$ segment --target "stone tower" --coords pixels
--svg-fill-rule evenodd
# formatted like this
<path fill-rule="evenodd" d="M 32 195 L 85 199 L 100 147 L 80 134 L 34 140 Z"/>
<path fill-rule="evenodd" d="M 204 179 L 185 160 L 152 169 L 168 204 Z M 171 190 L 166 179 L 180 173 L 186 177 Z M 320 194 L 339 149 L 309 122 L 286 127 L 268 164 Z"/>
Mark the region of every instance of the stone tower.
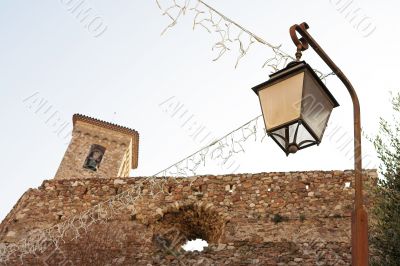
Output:
<path fill-rule="evenodd" d="M 130 170 L 138 167 L 138 153 L 139 135 L 137 131 L 124 127 L 79 114 L 73 115 L 73 129 L 71 141 L 67 149 L 54 179 L 99 178 L 124 177 L 129 176 Z"/>

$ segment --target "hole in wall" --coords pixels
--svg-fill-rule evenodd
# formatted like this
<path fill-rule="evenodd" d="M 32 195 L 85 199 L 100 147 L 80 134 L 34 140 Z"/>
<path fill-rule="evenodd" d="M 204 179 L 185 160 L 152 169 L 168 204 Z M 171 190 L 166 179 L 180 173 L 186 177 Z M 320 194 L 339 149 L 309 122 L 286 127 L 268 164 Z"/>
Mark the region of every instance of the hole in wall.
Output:
<path fill-rule="evenodd" d="M 350 188 L 351 186 L 351 182 L 345 182 L 344 188 Z"/>
<path fill-rule="evenodd" d="M 309 191 L 309 187 L 310 188 L 308 184 L 305 186 L 307 191 L 308 189 Z"/>
<path fill-rule="evenodd" d="M 211 243 L 218 243 L 223 231 L 224 226 L 226 222 L 218 213 L 211 209 L 206 209 L 200 206 L 190 204 L 171 211 L 167 213 L 155 224 L 153 234 L 153 242 L 158 249 L 162 251 L 169 252 L 201 251 Z"/>
<path fill-rule="evenodd" d="M 196 238 L 198 239 L 191 240 L 186 242 L 182 247 L 183 250 L 188 251 L 200 251 L 200 252 L 204 250 L 204 248 L 208 247 L 208 243 L 207 241 L 200 238 Z"/>

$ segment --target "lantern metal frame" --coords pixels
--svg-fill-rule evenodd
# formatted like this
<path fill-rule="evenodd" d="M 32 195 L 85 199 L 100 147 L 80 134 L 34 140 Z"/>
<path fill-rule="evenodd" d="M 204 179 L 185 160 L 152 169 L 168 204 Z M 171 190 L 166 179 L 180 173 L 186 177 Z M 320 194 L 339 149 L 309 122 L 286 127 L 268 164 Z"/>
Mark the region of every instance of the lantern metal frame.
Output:
<path fill-rule="evenodd" d="M 317 138 L 314 132 L 303 119 L 296 119 L 292 121 L 284 124 L 280 126 L 267 131 L 267 135 L 272 138 L 277 145 L 285 152 L 287 156 L 291 153 L 294 153 L 298 151 L 315 145 L 319 145 L 321 141 Z M 294 140 L 296 141 L 297 137 L 297 133 L 300 126 L 303 125 L 306 129 L 312 136 L 314 139 L 314 141 L 309 140 L 303 141 L 297 144 L 296 142 L 290 142 L 288 141 L 289 137 L 289 127 L 297 124 L 297 126 L 295 132 Z M 284 138 L 278 134 L 274 133 L 271 131 L 275 131 L 286 128 L 285 129 L 285 136 Z M 283 147 L 281 143 L 275 138 L 277 137 L 283 139 L 285 142 L 285 146 L 287 147 Z M 296 150 L 292 152 L 290 152 L 290 148 L 292 145 L 296 145 Z M 310 142 L 310 144 L 302 145 L 301 144 L 306 142 Z"/>

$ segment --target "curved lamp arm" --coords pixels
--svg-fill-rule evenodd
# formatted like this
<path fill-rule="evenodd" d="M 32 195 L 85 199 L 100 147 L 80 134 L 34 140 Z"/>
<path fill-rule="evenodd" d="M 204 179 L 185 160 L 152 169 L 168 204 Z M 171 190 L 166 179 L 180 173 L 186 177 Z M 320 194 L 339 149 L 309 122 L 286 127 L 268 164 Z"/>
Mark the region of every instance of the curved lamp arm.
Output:
<path fill-rule="evenodd" d="M 305 22 L 299 25 L 293 25 L 290 29 L 290 35 L 298 50 L 297 51 L 296 56 L 299 60 L 301 56 L 301 51 L 308 49 L 309 44 L 315 51 L 330 68 L 342 82 L 343 82 L 351 96 L 353 104 L 354 120 L 354 149 L 355 171 L 356 178 L 355 183 L 356 191 L 356 201 L 355 203 L 357 207 L 362 205 L 362 193 L 357 193 L 358 192 L 362 192 L 362 182 L 361 175 L 362 167 L 361 144 L 361 130 L 360 107 L 358 98 L 354 88 L 346 76 L 324 51 L 308 32 L 307 30 L 309 27 Z M 296 33 L 297 32 L 302 36 L 299 40 Z"/>
<path fill-rule="evenodd" d="M 309 44 L 315 51 L 330 68 L 343 83 L 347 89 L 352 99 L 353 104 L 354 122 L 354 155 L 355 177 L 355 209 L 352 215 L 352 251 L 353 265 L 368 265 L 368 235 L 367 214 L 363 206 L 362 181 L 362 167 L 361 144 L 361 130 L 360 107 L 358 98 L 354 88 L 346 76 L 324 51 L 316 41 L 312 37 L 307 30 L 309 27 L 305 22 L 299 25 L 295 24 L 290 29 L 290 34 L 293 41 L 297 48 L 296 57 L 298 61 L 301 57 L 301 52 L 308 49 Z M 299 39 L 296 32 L 300 34 L 301 38 Z"/>

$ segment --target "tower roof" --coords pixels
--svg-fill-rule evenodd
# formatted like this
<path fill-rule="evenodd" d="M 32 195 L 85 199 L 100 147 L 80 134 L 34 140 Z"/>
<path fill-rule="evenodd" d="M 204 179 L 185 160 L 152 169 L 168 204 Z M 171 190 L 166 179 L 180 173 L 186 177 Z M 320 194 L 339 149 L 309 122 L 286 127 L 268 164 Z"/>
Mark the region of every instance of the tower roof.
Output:
<path fill-rule="evenodd" d="M 131 136 L 133 140 L 132 153 L 132 169 L 133 169 L 137 168 L 138 164 L 138 152 L 139 134 L 136 130 L 108 122 L 80 114 L 74 114 L 73 117 L 73 123 L 74 127 L 77 121 L 79 121 L 87 123 L 107 129 Z"/>

